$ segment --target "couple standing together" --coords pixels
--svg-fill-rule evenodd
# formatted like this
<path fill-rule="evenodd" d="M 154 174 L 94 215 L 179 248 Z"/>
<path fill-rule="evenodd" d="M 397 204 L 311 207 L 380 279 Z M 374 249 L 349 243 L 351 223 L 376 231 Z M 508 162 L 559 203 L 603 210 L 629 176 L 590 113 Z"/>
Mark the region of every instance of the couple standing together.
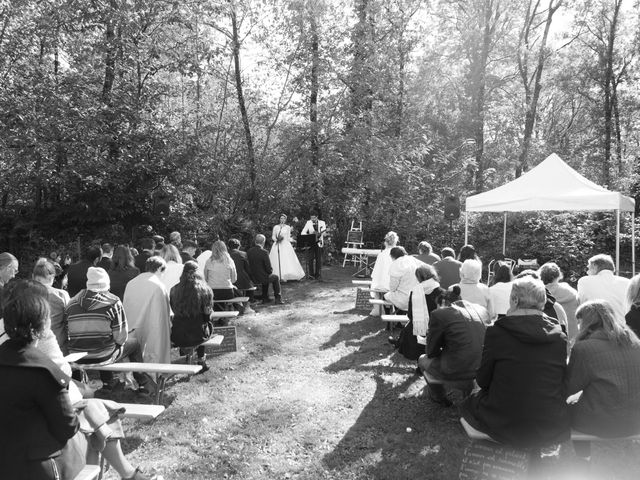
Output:
<path fill-rule="evenodd" d="M 287 216 L 282 213 L 279 224 L 274 226 L 272 232 L 272 236 L 273 244 L 269 256 L 274 272 L 279 276 L 282 281 L 302 279 L 305 275 L 291 242 L 291 226 L 286 224 Z M 316 240 L 311 247 L 308 253 L 308 276 L 316 279 L 320 278 L 322 258 L 323 235 L 326 230 L 326 225 L 324 221 L 318 219 L 318 215 L 314 213 L 306 223 L 300 235 L 316 235 Z"/>

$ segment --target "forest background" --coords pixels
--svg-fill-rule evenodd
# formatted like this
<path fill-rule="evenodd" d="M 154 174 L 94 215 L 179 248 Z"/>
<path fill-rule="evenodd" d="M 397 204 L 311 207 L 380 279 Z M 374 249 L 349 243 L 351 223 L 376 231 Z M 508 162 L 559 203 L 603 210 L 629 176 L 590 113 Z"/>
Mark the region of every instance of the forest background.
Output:
<path fill-rule="evenodd" d="M 640 193 L 640 6 L 636 0 L 313 0 L 46 0 L 0 0 L 0 248 L 26 258 L 98 239 L 113 243 L 134 241 L 145 224 L 162 233 L 179 229 L 185 238 L 240 235 L 246 246 L 255 232 L 268 233 L 280 212 L 303 218 L 315 207 L 330 225 L 334 250 L 339 251 L 353 218 L 363 220 L 366 240 L 377 246 L 388 229 L 399 232 L 402 244 L 415 251 L 415 243 L 426 238 L 437 248 L 462 246 L 464 223 L 444 221 L 444 196 L 465 197 L 509 182 L 555 152 L 577 171 L 598 184 L 634 196 Z M 585 259 L 596 252 L 614 253 L 615 219 L 611 213 L 510 214 L 506 256 L 557 260 L 570 280 L 584 273 Z M 470 240 L 486 259 L 502 251 L 502 215 L 470 215 Z M 623 215 L 622 265 L 630 263 L 630 219 Z"/>

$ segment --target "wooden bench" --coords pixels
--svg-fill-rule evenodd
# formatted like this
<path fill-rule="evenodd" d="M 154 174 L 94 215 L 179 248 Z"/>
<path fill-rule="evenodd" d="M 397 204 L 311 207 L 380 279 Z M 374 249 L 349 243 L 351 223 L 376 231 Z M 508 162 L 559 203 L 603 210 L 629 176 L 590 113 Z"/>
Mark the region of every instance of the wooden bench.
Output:
<path fill-rule="evenodd" d="M 626 437 L 616 438 L 604 438 L 572 430 L 571 435 L 571 440 L 574 441 L 599 442 L 614 440 L 631 440 L 640 441 L 640 434 L 638 434 Z M 489 440 L 498 443 L 487 434 L 474 428 L 462 417 L 460 421 L 468 437 L 473 440 Z"/>
<path fill-rule="evenodd" d="M 117 403 L 126 409 L 122 417 L 125 418 L 143 420 L 152 420 L 158 417 L 165 409 L 164 405 L 145 404 L 121 403 Z"/>
<path fill-rule="evenodd" d="M 155 403 L 160 404 L 162 403 L 164 396 L 166 381 L 174 375 L 192 375 L 198 373 L 203 367 L 199 365 L 175 364 L 147 363 L 134 362 L 122 362 L 96 366 L 88 364 L 81 365 L 84 369 L 91 370 L 119 372 L 132 372 L 152 374 L 151 373 L 157 374 L 157 385 Z"/>
<path fill-rule="evenodd" d="M 96 479 L 100 476 L 101 472 L 101 467 L 97 465 L 86 465 L 74 478 L 73 480 L 92 480 Z"/>
<path fill-rule="evenodd" d="M 233 310 L 233 304 L 243 304 L 249 302 L 249 297 L 244 296 L 242 297 L 237 297 L 229 299 L 216 300 L 214 297 L 214 305 L 218 305 L 222 306 L 226 310 Z"/>
<path fill-rule="evenodd" d="M 238 316 L 240 312 L 236 311 L 212 311 L 210 315 L 210 319 L 215 320 L 225 318 L 233 318 Z"/>
<path fill-rule="evenodd" d="M 222 335 L 214 334 L 209 339 L 197 346 L 193 347 L 182 347 L 181 350 L 185 351 L 184 358 L 184 364 L 193 364 L 194 353 L 198 347 L 203 346 L 201 347 L 217 346 L 221 345 L 224 340 L 224 336 Z M 219 313 L 236 313 L 232 316 L 236 316 L 238 312 L 216 312 Z"/>
<path fill-rule="evenodd" d="M 382 321 L 386 324 L 385 330 L 391 330 L 396 322 L 405 325 L 410 321 L 407 315 L 388 314 L 390 315 L 383 314 L 381 317 Z M 390 302 L 385 302 L 388 303 Z"/>
<path fill-rule="evenodd" d="M 372 280 L 352 280 L 352 284 L 357 285 L 371 286 L 372 284 Z"/>

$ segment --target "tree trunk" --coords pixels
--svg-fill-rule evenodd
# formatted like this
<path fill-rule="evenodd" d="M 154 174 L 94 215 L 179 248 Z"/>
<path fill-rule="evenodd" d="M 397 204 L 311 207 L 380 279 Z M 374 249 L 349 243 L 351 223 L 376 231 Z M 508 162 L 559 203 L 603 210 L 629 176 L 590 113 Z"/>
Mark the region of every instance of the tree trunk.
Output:
<path fill-rule="evenodd" d="M 614 51 L 619 11 L 622 0 L 616 0 L 614 4 L 614 11 L 610 22 L 606 48 L 604 56 L 603 101 L 604 125 L 604 157 L 602 167 L 602 180 L 605 187 L 609 186 L 611 181 L 611 151 L 613 124 L 613 84 L 615 80 L 613 71 Z"/>
<path fill-rule="evenodd" d="M 532 12 L 528 7 L 527 16 L 525 19 L 525 26 L 521 38 L 526 48 L 523 52 L 524 58 L 519 56 L 519 61 L 520 71 L 525 90 L 525 99 L 526 107 L 524 129 L 522 146 L 515 172 L 516 179 L 528 168 L 528 160 L 529 150 L 535 122 L 539 97 L 542 88 L 541 81 L 542 73 L 544 68 L 546 43 L 553 16 L 555 12 L 562 4 L 562 0 L 560 0 L 554 7 L 553 0 L 549 0 L 549 3 L 543 36 L 541 40 L 537 58 L 537 64 L 533 80 L 533 88 L 531 88 L 527 65 L 529 45 L 529 38 L 530 28 L 534 20 L 537 7 L 537 3 Z M 531 1 L 528 6 L 531 7 Z"/>
<path fill-rule="evenodd" d="M 240 66 L 240 45 L 239 36 L 236 13 L 233 7 L 231 8 L 232 36 L 233 57 L 235 72 L 235 81 L 239 108 L 243 124 L 245 136 L 249 174 L 249 180 L 250 184 L 248 198 L 250 204 L 257 201 L 256 180 L 256 165 L 255 154 L 248 116 L 246 108 L 243 90 Z"/>
<path fill-rule="evenodd" d="M 311 53 L 311 65 L 309 117 L 311 128 L 310 142 L 311 164 L 315 169 L 319 166 L 318 117 L 319 67 L 320 60 L 319 57 L 319 41 L 316 18 L 312 11 L 310 14 L 310 29 L 311 37 L 310 41 Z"/>

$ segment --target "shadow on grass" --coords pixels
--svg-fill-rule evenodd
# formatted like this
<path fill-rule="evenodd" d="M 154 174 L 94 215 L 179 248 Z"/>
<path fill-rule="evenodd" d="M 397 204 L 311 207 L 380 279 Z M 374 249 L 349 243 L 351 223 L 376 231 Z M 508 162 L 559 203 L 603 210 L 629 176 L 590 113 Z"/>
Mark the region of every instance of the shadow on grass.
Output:
<path fill-rule="evenodd" d="M 423 379 L 414 375 L 415 362 L 408 360 L 396 353 L 386 341 L 386 331 L 381 329 L 380 320 L 374 317 L 368 317 L 360 321 L 342 324 L 340 328 L 322 348 L 327 349 L 342 343 L 358 348 L 324 368 L 326 372 L 337 373 L 346 371 L 371 372 L 376 385 L 375 392 L 356 420 L 333 449 L 322 458 L 325 467 L 349 478 L 351 474 L 361 478 L 379 479 L 456 478 L 463 449 L 467 442 L 458 423 L 458 414 L 455 408 L 444 408 L 430 402 L 421 392 L 426 385 Z"/>

